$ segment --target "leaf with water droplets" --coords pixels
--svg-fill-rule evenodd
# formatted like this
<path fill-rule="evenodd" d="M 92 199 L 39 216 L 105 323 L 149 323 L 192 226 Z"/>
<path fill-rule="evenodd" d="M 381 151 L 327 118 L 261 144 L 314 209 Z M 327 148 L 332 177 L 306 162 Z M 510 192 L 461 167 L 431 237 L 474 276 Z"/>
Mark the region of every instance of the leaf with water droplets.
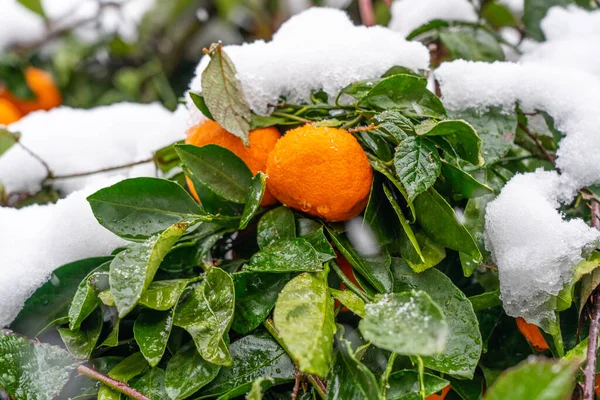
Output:
<path fill-rule="evenodd" d="M 170 400 L 166 392 L 164 383 L 165 379 L 165 372 L 159 368 L 152 368 L 151 370 L 137 380 L 130 386 L 152 400 Z"/>
<path fill-rule="evenodd" d="M 186 279 L 174 279 L 172 280 L 153 281 L 142 294 L 139 300 L 138 304 L 155 310 L 164 311 L 168 310 L 176 304 L 190 280 Z"/>
<path fill-rule="evenodd" d="M 304 272 L 314 272 L 322 270 L 323 268 L 320 258 L 316 251 L 306 239 L 302 238 L 295 238 L 291 239 L 277 241 L 266 248 L 254 254 L 250 259 L 248 264 L 244 266 L 244 270 L 262 272 L 291 272 L 295 271 Z"/>
<path fill-rule="evenodd" d="M 386 400 L 421 400 L 420 391 L 419 372 L 414 370 L 400 370 L 391 374 L 388 380 L 389 387 L 386 391 Z M 428 396 L 440 391 L 450 384 L 450 382 L 432 374 L 424 373 L 423 380 L 425 391 L 425 395 Z"/>
<path fill-rule="evenodd" d="M 284 206 L 280 206 L 265 213 L 259 220 L 257 231 L 257 241 L 260 249 L 264 249 L 277 241 L 284 239 L 291 239 L 296 237 L 296 231 L 295 218 L 293 212 L 288 208 Z"/>
<path fill-rule="evenodd" d="M 58 331 L 65 345 L 71 354 L 79 358 L 89 359 L 96 345 L 102 330 L 102 313 L 98 310 L 88 318 L 86 320 L 81 327 L 74 330 L 63 328 L 59 328 Z"/>
<path fill-rule="evenodd" d="M 215 378 L 221 367 L 205 360 L 201 357 L 192 341 L 180 348 L 169 361 L 166 368 L 165 385 L 168 396 L 174 400 L 184 399 L 190 396 Z"/>
<path fill-rule="evenodd" d="M 137 304 L 143 292 L 151 283 L 164 257 L 186 230 L 189 225 L 185 223 L 178 223 L 168 228 L 161 234 L 153 237 L 142 243 L 136 243 L 131 245 L 116 256 L 111 263 L 109 276 L 110 286 L 120 319 L 128 314 Z"/>
<path fill-rule="evenodd" d="M 152 368 L 156 366 L 161 360 L 166 348 L 173 324 L 173 311 L 165 311 L 143 310 L 137 318 L 133 327 L 135 341 L 138 343 L 140 350 Z"/>
<path fill-rule="evenodd" d="M 140 352 L 137 352 L 124 359 L 109 371 L 108 376 L 119 381 L 127 383 L 127 382 L 135 377 L 144 373 L 149 367 L 143 356 Z M 117 400 L 121 399 L 120 393 L 109 387 L 104 385 L 101 385 L 98 395 L 98 400 Z"/>
<path fill-rule="evenodd" d="M 432 142 L 425 138 L 418 136 L 410 136 L 400 142 L 396 149 L 394 160 L 394 165 L 396 174 L 404 187 L 408 196 L 408 201 L 411 202 L 420 194 L 432 186 L 435 182 L 441 171 L 441 163 L 437 148 Z"/>
<path fill-rule="evenodd" d="M 248 196 L 240 221 L 239 229 L 241 230 L 246 228 L 249 223 L 254 217 L 259 209 L 265 193 L 266 187 L 266 175 L 259 171 L 253 178 L 248 192 Z"/>
<path fill-rule="evenodd" d="M 94 284 L 99 279 L 105 278 L 110 266 L 110 262 L 106 262 L 93 271 L 81 281 L 73 298 L 68 312 L 69 320 L 69 330 L 78 330 L 84 319 L 88 317 L 96 308 L 100 303 Z"/>

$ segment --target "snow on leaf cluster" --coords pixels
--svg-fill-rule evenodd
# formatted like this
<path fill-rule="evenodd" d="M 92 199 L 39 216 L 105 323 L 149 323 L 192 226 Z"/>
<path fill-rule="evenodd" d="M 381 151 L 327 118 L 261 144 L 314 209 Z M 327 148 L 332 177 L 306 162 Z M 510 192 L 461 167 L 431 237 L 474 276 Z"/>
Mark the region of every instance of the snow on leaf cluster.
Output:
<path fill-rule="evenodd" d="M 311 93 L 323 89 L 332 101 L 342 88 L 353 82 L 379 77 L 390 68 L 398 65 L 414 70 L 427 69 L 429 62 L 428 50 L 420 43 L 405 41 L 401 34 L 380 26 L 369 27 L 355 26 L 345 12 L 334 9 L 315 7 L 293 17 L 283 24 L 269 43 L 259 40 L 248 44 L 224 46 L 224 50 L 234 63 L 243 91 L 251 109 L 258 114 L 266 115 L 283 97 L 290 103 L 297 104 L 309 101 Z M 205 56 L 198 65 L 195 78 L 191 81 L 190 90 L 201 93 L 201 74 L 208 65 L 209 57 Z M 188 106 L 193 124 L 202 119 L 201 114 L 188 97 Z"/>
<path fill-rule="evenodd" d="M 471 2 L 467 0 L 401 0 L 393 2 L 391 10 L 391 18 L 389 27 L 405 36 L 412 32 L 413 30 L 430 21 L 438 19 L 449 21 L 461 21 L 476 22 L 478 18 L 477 14 Z"/>

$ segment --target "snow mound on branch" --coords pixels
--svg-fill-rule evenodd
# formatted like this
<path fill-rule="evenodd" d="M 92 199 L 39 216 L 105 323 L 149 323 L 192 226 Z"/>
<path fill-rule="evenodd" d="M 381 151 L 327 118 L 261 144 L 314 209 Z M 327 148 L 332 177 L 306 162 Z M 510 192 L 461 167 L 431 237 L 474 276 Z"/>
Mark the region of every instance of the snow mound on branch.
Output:
<path fill-rule="evenodd" d="M 224 50 L 233 61 L 245 96 L 252 110 L 259 114 L 266 115 L 282 96 L 290 103 L 309 102 L 311 93 L 323 89 L 332 100 L 344 86 L 356 81 L 379 77 L 391 67 L 398 65 L 415 70 L 428 68 L 429 56 L 427 49 L 420 43 L 405 41 L 401 34 L 380 26 L 371 27 L 355 26 L 345 12 L 335 9 L 314 7 L 293 17 L 283 24 L 270 43 L 259 40 L 248 44 L 224 46 Z M 192 91 L 201 91 L 201 75 L 208 64 L 209 56 L 203 56 L 196 70 L 196 75 L 189 86 Z M 193 124 L 202 118 L 188 95 L 188 106 Z"/>
<path fill-rule="evenodd" d="M 3 0 L 0 6 L 0 52 L 13 44 L 21 42 L 31 42 L 39 40 L 43 35 L 45 31 L 43 20 L 38 16 L 17 2 L 17 0 Z"/>
<path fill-rule="evenodd" d="M 98 224 L 85 197 L 104 187 L 113 184 L 123 177 L 106 180 L 100 180 L 80 191 L 75 192 L 66 198 L 50 205 L 35 205 L 21 209 L 5 208 L 0 207 L 0 251 L 2 258 L 0 265 L 0 327 L 11 323 L 23 306 L 25 300 L 31 296 L 35 290 L 49 279 L 53 270 L 64 264 L 88 257 L 107 255 L 116 248 L 125 244 L 124 240 L 119 238 Z"/>
<path fill-rule="evenodd" d="M 524 112 L 545 111 L 553 118 L 557 129 L 566 134 L 558 149 L 556 165 L 562 173 L 539 172 L 515 176 L 503 189 L 499 197 L 488 205 L 486 216 L 486 244 L 498 266 L 500 276 L 502 297 L 507 313 L 512 316 L 520 316 L 545 328 L 555 319 L 551 303 L 562 287 L 572 282 L 574 265 L 582 260 L 582 252 L 600 240 L 600 233 L 579 220 L 565 222 L 557 209 L 560 204 L 570 202 L 577 190 L 586 186 L 600 183 L 600 116 L 597 111 L 600 107 L 600 80 L 587 73 L 571 69 L 551 67 L 539 64 L 477 63 L 460 60 L 443 64 L 436 72 L 436 77 L 440 83 L 445 105 L 451 110 L 477 109 L 482 111 L 490 107 L 503 107 L 509 112 L 517 102 Z"/>
<path fill-rule="evenodd" d="M 185 131 L 187 114 L 184 106 L 172 113 L 159 104 L 148 104 L 121 103 L 87 110 L 64 107 L 32 113 L 7 128 L 11 131 L 21 133 L 21 143 L 47 163 L 54 176 L 67 175 L 89 172 L 123 165 L 151 158 L 154 151 L 185 137 Z M 47 173 L 42 163 L 18 145 L 13 145 L 0 159 L 0 180 L 5 186 L 7 193 L 20 192 L 34 193 L 40 190 Z M 53 180 L 51 186 L 64 194 L 83 188 L 92 180 L 97 179 L 98 174 L 83 177 Z M 100 174 L 105 176 L 124 175 L 128 177 L 156 175 L 156 170 L 153 163 L 149 162 L 131 168 L 121 169 Z"/>
<path fill-rule="evenodd" d="M 462 21 L 477 22 L 477 14 L 472 4 L 467 0 L 399 0 L 392 3 L 391 14 L 391 18 L 389 26 L 392 30 L 400 32 L 404 37 L 420 26 L 430 21 L 438 19 L 449 21 Z"/>

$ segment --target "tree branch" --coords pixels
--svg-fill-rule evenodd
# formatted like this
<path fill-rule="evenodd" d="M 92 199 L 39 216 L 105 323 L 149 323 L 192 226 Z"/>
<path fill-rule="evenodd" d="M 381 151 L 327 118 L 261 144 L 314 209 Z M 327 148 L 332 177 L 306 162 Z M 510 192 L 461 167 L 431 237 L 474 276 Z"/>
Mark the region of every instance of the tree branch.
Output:
<path fill-rule="evenodd" d="M 128 168 L 139 165 L 151 162 L 153 161 L 153 157 L 148 159 L 146 159 L 118 166 L 110 167 L 105 168 L 97 170 L 71 174 L 59 175 L 50 176 L 49 179 L 52 180 L 67 179 L 92 175 L 100 173 L 108 172 L 121 169 Z"/>
<path fill-rule="evenodd" d="M 84 365 L 79 365 L 77 370 L 80 374 L 85 375 L 100 382 L 113 389 L 127 396 L 137 400 L 152 400 L 147 397 L 126 385 L 125 383 L 118 381 Z"/>
<path fill-rule="evenodd" d="M 542 144 L 536 136 L 532 134 L 529 130 L 523 123 L 519 122 L 518 121 L 518 125 L 521 130 L 534 142 L 536 146 L 553 165 L 555 162 L 555 156 L 548 151 Z"/>
<path fill-rule="evenodd" d="M 372 0 L 359 0 L 359 7 L 362 24 L 366 26 L 371 26 L 375 25 L 375 17 Z"/>

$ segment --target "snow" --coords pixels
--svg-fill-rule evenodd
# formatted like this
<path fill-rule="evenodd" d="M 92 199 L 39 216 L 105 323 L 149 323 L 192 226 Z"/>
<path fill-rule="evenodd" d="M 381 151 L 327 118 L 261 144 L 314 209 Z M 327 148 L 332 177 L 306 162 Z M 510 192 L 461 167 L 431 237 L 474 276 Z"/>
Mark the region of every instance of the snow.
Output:
<path fill-rule="evenodd" d="M 48 111 L 33 112 L 7 128 L 11 131 L 21 132 L 21 144 L 45 160 L 55 176 L 87 172 L 118 166 L 150 158 L 155 150 L 185 138 L 187 112 L 182 105 L 174 114 L 158 104 L 149 104 L 120 103 L 88 110 L 61 107 Z M 5 186 L 7 193 L 18 192 L 35 193 L 41 189 L 41 184 L 46 176 L 46 171 L 41 163 L 19 146 L 15 144 L 0 159 L 0 180 Z M 65 194 L 82 188 L 100 175 L 96 174 L 85 177 L 55 180 L 52 184 L 54 188 Z M 154 164 L 150 162 L 127 169 L 122 169 L 101 174 L 105 176 L 122 175 L 127 177 L 156 175 Z"/>
<path fill-rule="evenodd" d="M 282 95 L 291 103 L 301 103 L 309 101 L 311 92 L 323 89 L 332 100 L 343 87 L 355 81 L 379 77 L 392 66 L 399 65 L 415 70 L 426 69 L 429 63 L 428 50 L 420 43 L 405 41 L 401 34 L 380 26 L 371 27 L 355 26 L 345 12 L 336 9 L 313 7 L 291 18 L 283 24 L 270 42 L 259 40 L 249 44 L 224 46 L 224 50 L 233 61 L 246 98 L 252 110 L 261 115 L 269 114 L 270 106 L 277 104 Z M 210 60 L 205 55 L 197 67 L 196 74 L 189 87 L 193 91 L 201 91 L 201 75 Z M 188 97 L 188 105 L 193 123 L 197 123 L 202 116 Z"/>
<path fill-rule="evenodd" d="M 405 36 L 412 32 L 413 30 L 430 21 L 438 19 L 449 21 L 460 21 L 477 22 L 477 14 L 472 4 L 467 0 L 397 0 L 392 5 L 389 27 Z"/>
<path fill-rule="evenodd" d="M 559 144 L 556 165 L 561 172 L 537 172 L 514 177 L 503 189 L 499 197 L 488 206 L 486 214 L 486 244 L 499 268 L 502 297 L 507 313 L 512 316 L 523 316 L 527 321 L 546 327 L 555 317 L 550 311 L 552 299 L 573 277 L 573 267 L 580 261 L 582 252 L 600 238 L 600 234 L 580 220 L 564 221 L 557 209 L 561 203 L 570 203 L 577 189 L 600 183 L 600 140 L 597 128 L 600 124 L 600 98 L 596 97 L 600 90 L 600 80 L 588 73 L 575 69 L 562 68 L 533 63 L 515 64 L 497 62 L 492 64 L 468 62 L 460 60 L 443 64 L 436 72 L 445 104 L 449 110 L 473 109 L 482 110 L 493 106 L 511 110 L 517 102 L 524 112 L 545 111 L 554 119 L 556 128 L 567 135 Z"/>
<path fill-rule="evenodd" d="M 26 300 L 37 288 L 50 279 L 53 269 L 70 262 L 89 257 L 106 255 L 116 248 L 125 244 L 124 240 L 119 238 L 98 224 L 85 197 L 104 187 L 114 183 L 123 177 L 114 177 L 109 180 L 96 180 L 92 185 L 74 193 L 52 205 L 35 205 L 18 210 L 11 208 L 0 208 L 0 251 L 2 255 L 0 287 L 0 327 L 9 324 L 16 316 Z"/>
<path fill-rule="evenodd" d="M 512 12 L 519 15 L 523 13 L 524 9 L 524 0 L 499 0 L 498 3 L 505 6 Z"/>
<path fill-rule="evenodd" d="M 32 42 L 38 40 L 43 36 L 45 28 L 42 19 L 18 3 L 17 0 L 2 0 L 2 4 L 0 4 L 0 52 L 16 42 Z"/>

